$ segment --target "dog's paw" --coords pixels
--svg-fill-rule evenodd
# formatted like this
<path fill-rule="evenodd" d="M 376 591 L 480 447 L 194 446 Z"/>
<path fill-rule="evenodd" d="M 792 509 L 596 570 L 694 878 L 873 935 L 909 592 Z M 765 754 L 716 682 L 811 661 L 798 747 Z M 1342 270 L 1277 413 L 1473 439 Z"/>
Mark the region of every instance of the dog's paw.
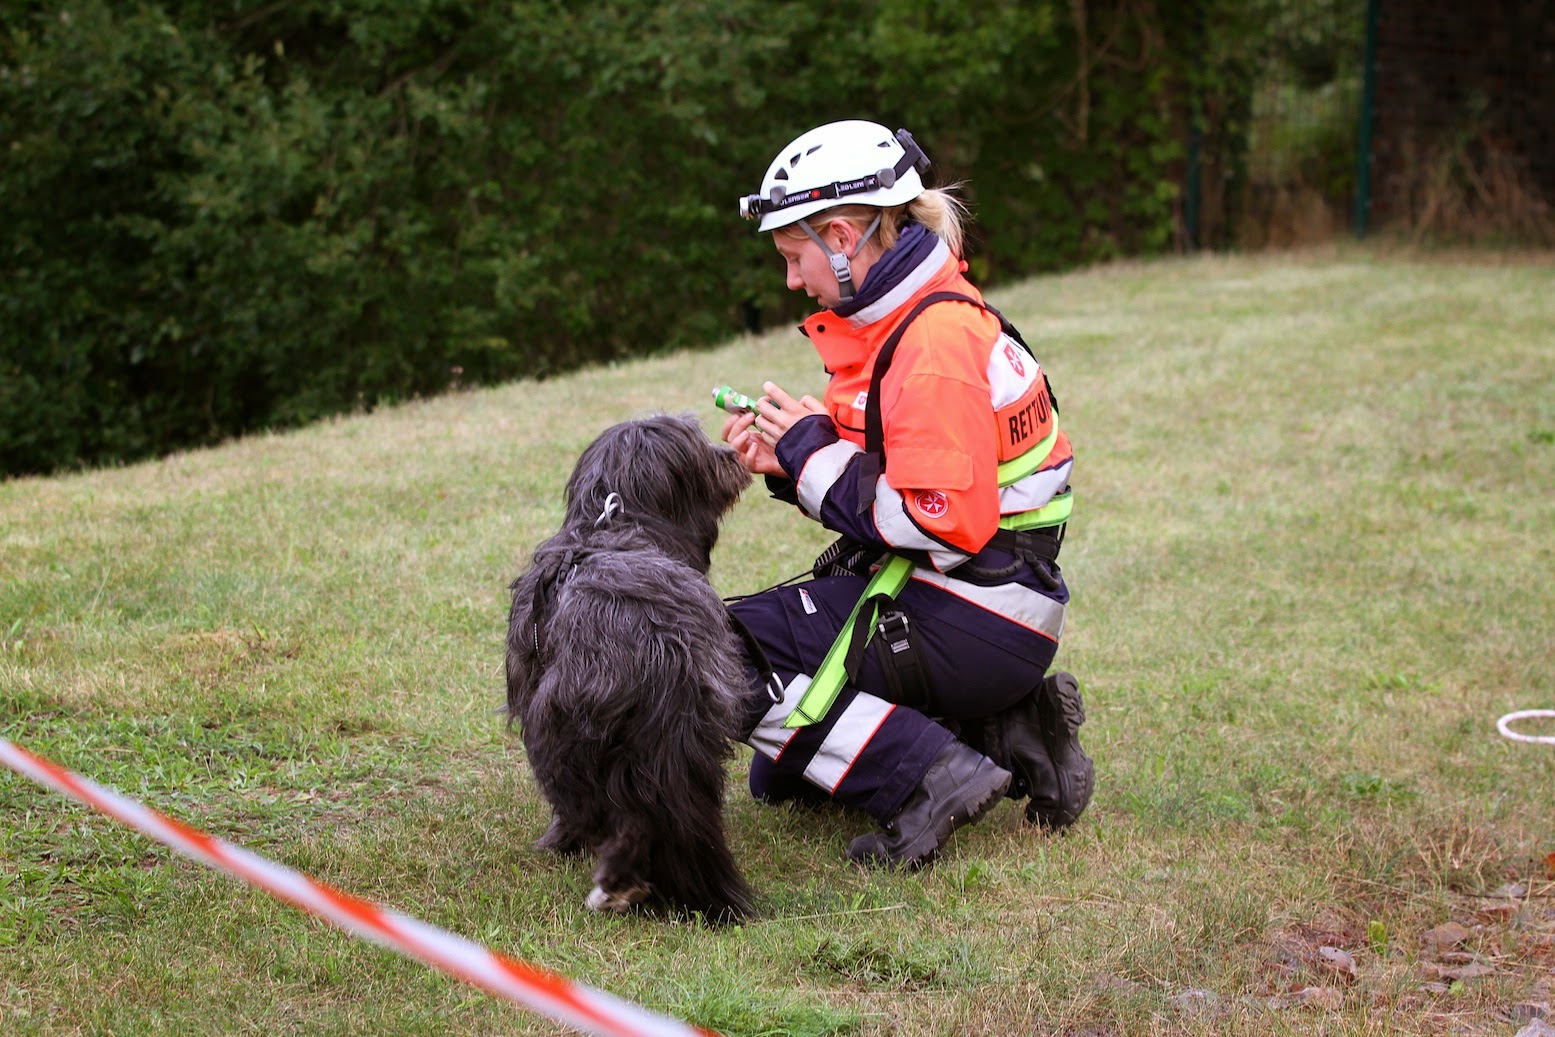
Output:
<path fill-rule="evenodd" d="M 607 892 L 599 886 L 595 886 L 586 899 L 585 904 L 588 909 L 596 912 L 612 914 L 624 914 L 630 911 L 634 905 L 646 899 L 650 892 L 648 886 L 641 884 L 635 884 L 625 888 Z"/>
<path fill-rule="evenodd" d="M 536 848 L 550 851 L 562 856 L 573 856 L 582 853 L 585 847 L 585 841 L 569 830 L 558 817 L 553 815 L 547 830 L 534 844 Z"/>

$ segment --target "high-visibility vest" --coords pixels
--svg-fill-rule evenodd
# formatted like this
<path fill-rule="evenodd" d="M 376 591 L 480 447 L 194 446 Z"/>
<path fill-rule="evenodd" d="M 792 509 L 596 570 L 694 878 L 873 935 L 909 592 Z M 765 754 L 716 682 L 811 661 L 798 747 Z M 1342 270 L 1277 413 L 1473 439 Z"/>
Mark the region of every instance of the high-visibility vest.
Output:
<path fill-rule="evenodd" d="M 802 727 L 822 721 L 846 682 L 856 677 L 865 648 L 875 631 L 882 603 L 896 598 L 911 576 L 915 563 L 904 556 L 889 554 L 871 578 L 795 708 L 784 722 L 784 728 Z M 883 379 L 906 328 L 926 307 L 941 302 L 957 301 L 977 306 L 998 317 L 1003 332 L 1031 354 L 1030 348 L 1011 323 L 994 308 L 971 297 L 953 292 L 936 292 L 920 300 L 887 339 L 876 358 L 866 404 L 865 451 L 858 462 L 864 465 L 859 481 L 859 512 L 872 505 L 879 474 L 884 471 L 883 425 L 879 401 Z M 998 483 L 1001 490 L 1038 471 L 1053 449 L 1058 439 L 1057 404 L 1043 372 L 1044 389 L 1053 409 L 1053 427 L 1047 435 L 1017 456 L 998 464 Z M 1073 507 L 1072 491 L 1067 487 L 1043 507 L 1002 517 L 999 522 L 1001 530 L 1024 531 L 1061 526 L 1068 521 Z M 859 620 L 867 610 L 867 623 Z"/>

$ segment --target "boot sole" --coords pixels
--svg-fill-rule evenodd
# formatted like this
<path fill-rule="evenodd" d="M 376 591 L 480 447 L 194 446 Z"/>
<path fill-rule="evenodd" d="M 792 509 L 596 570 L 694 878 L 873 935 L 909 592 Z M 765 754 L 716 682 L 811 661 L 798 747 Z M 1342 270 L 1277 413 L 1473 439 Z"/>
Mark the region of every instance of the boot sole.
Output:
<path fill-rule="evenodd" d="M 1087 807 L 1094 793 L 1094 771 L 1089 757 L 1081 752 L 1085 763 L 1078 767 L 1066 768 L 1066 772 L 1074 781 L 1073 800 L 1078 806 L 1072 811 L 1063 811 L 1051 817 L 1044 817 L 1035 810 L 1035 803 L 1028 802 L 1025 813 L 1028 822 L 1040 828 L 1051 830 L 1063 830 L 1076 823 Z"/>
<path fill-rule="evenodd" d="M 1057 671 L 1052 682 L 1053 691 L 1049 698 L 1056 708 L 1058 714 L 1062 719 L 1064 733 L 1071 738 L 1077 737 L 1078 728 L 1085 723 L 1086 718 L 1083 701 L 1078 681 L 1073 675 L 1065 671 Z"/>
<path fill-rule="evenodd" d="M 1052 817 L 1044 817 L 1037 813 L 1035 801 L 1028 802 L 1025 813 L 1028 821 L 1040 827 L 1056 829 L 1066 828 L 1075 823 L 1087 807 L 1094 791 L 1094 768 L 1091 758 L 1085 753 L 1078 740 L 1078 730 L 1086 720 L 1083 700 L 1077 679 L 1064 670 L 1054 674 L 1051 684 L 1045 681 L 1042 686 L 1048 703 L 1058 721 L 1058 730 L 1049 735 L 1044 731 L 1044 740 L 1061 783 L 1069 787 L 1064 801 L 1079 804 L 1074 810 L 1062 812 Z"/>

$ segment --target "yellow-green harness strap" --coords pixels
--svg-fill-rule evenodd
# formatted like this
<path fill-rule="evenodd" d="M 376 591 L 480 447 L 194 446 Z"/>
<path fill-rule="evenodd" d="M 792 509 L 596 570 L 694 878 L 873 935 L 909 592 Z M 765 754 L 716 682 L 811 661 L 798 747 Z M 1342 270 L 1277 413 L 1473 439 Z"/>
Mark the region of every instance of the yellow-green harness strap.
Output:
<path fill-rule="evenodd" d="M 1053 428 L 1048 435 L 1015 458 L 999 464 L 997 470 L 998 484 L 1001 489 L 1010 486 L 1038 470 L 1052 452 L 1058 437 L 1058 427 L 1056 421 Z"/>
<path fill-rule="evenodd" d="M 892 554 L 887 563 L 875 572 L 794 710 L 784 722 L 785 729 L 807 726 L 824 718 L 845 682 L 855 676 L 864 649 L 875 632 L 881 601 L 895 598 L 910 578 L 914 563 L 906 558 Z M 1072 492 L 1066 489 L 1043 508 L 1003 517 L 999 524 L 1002 530 L 1021 531 L 1059 526 L 1068 521 L 1073 508 Z M 866 603 L 871 606 L 868 622 L 860 626 L 860 617 Z"/>
<path fill-rule="evenodd" d="M 1000 528 L 1018 530 L 1052 527 L 1064 524 L 1069 520 L 1073 509 L 1073 501 L 1072 490 L 1067 488 L 1042 508 L 1004 516 L 999 523 Z"/>
<path fill-rule="evenodd" d="M 845 682 L 855 676 L 865 647 L 875 630 L 881 601 L 895 598 L 908 581 L 913 568 L 912 560 L 892 554 L 887 562 L 876 571 L 798 703 L 784 723 L 784 728 L 797 728 L 816 723 L 825 717 Z M 868 622 L 860 625 L 861 614 L 867 604 L 869 608 Z"/>

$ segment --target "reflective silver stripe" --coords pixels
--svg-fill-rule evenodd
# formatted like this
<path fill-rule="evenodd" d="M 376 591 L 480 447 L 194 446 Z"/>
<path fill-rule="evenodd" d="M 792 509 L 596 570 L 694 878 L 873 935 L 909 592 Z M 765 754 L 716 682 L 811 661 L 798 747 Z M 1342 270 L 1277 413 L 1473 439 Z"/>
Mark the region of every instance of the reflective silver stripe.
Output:
<path fill-rule="evenodd" d="M 812 453 L 801 471 L 796 492 L 802 507 L 812 517 L 819 517 L 826 494 L 841 476 L 851 458 L 862 449 L 848 440 L 839 440 Z"/>
<path fill-rule="evenodd" d="M 971 555 L 951 549 L 925 535 L 908 517 L 904 498 L 881 477 L 878 482 L 873 517 L 882 540 L 896 550 L 915 550 L 927 552 L 936 568 L 945 571 L 967 560 Z"/>
<path fill-rule="evenodd" d="M 764 755 L 774 760 L 778 758 L 791 740 L 802 728 L 787 729 L 783 725 L 788 716 L 797 705 L 811 682 L 811 676 L 799 673 L 786 687 L 782 701 L 773 705 L 759 723 L 748 739 L 748 744 Z"/>
<path fill-rule="evenodd" d="M 806 780 L 822 788 L 832 791 L 836 789 L 886 718 L 895 707 L 891 703 L 860 692 L 838 717 L 834 726 L 805 770 L 804 775 Z"/>
<path fill-rule="evenodd" d="M 1069 483 L 1073 462 L 1072 458 L 1054 469 L 1036 472 L 1001 490 L 999 496 L 1000 514 L 1007 515 L 1036 509 L 1045 505 Z"/>
<path fill-rule="evenodd" d="M 994 342 L 987 366 L 987 376 L 989 381 L 992 405 L 996 411 L 1019 400 L 1035 381 L 1040 371 L 1040 365 L 1028 352 L 1002 331 Z M 1017 373 L 1010 357 L 1012 350 L 1024 369 L 1024 373 Z"/>
<path fill-rule="evenodd" d="M 867 306 L 847 318 L 849 325 L 857 329 L 881 320 L 909 302 L 930 279 L 938 275 L 950 256 L 949 248 L 941 240 L 927 258 L 920 263 L 899 283 L 878 301 Z"/>
<path fill-rule="evenodd" d="M 920 568 L 913 573 L 913 580 L 930 584 L 1056 642 L 1062 636 L 1066 608 L 1063 604 L 1020 584 L 1012 583 L 990 586 L 979 586 Z"/>

